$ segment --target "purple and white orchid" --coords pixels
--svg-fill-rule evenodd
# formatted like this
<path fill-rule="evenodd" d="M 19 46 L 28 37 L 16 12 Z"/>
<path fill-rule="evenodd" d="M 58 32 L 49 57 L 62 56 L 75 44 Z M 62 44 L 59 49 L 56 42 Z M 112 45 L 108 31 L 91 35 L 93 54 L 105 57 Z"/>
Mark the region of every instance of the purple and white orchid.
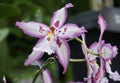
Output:
<path fill-rule="evenodd" d="M 54 13 L 52 18 L 50 22 L 50 27 L 44 24 L 31 21 L 32 22 L 27 22 L 27 23 L 23 21 L 21 22 L 16 22 L 16 26 L 17 26 L 24 31 L 24 33 L 32 37 L 40 38 L 39 39 L 37 43 L 33 48 L 33 49 L 32 53 L 28 56 L 28 59 L 26 60 L 24 65 L 27 66 L 32 63 L 40 59 L 44 54 L 44 52 L 48 53 L 49 55 L 55 53 L 57 56 L 58 60 L 63 67 L 64 69 L 63 73 L 65 73 L 66 72 L 70 57 L 70 49 L 68 44 L 65 39 L 70 38 L 74 38 L 79 36 L 85 32 L 86 32 L 85 28 L 81 28 L 74 24 L 69 23 L 64 25 L 63 24 L 65 23 L 67 16 L 67 9 L 74 6 L 70 3 L 69 3 L 64 6 L 64 7 L 60 9 L 55 12 Z"/>
<path fill-rule="evenodd" d="M 86 59 L 88 63 L 87 64 L 89 68 L 88 69 L 88 77 L 84 79 L 88 82 L 86 83 L 107 83 L 109 82 L 107 78 L 106 76 L 105 78 L 105 72 L 109 73 L 109 78 L 113 79 L 115 81 L 120 81 L 120 76 L 118 72 L 117 71 L 113 72 L 111 70 L 110 63 L 111 65 L 111 60 L 116 57 L 118 49 L 116 46 L 112 46 L 111 44 L 106 44 L 104 40 L 102 40 L 103 34 L 104 32 L 107 28 L 107 24 L 106 22 L 100 14 L 98 18 L 98 23 L 100 26 L 101 33 L 100 34 L 99 40 L 98 42 L 94 42 L 91 46 L 90 44 L 90 48 L 89 48 L 92 52 L 100 54 L 97 56 L 90 53 L 87 53 L 87 51 L 85 51 L 83 46 L 82 45 L 83 51 L 83 52 L 85 55 Z M 85 43 L 85 34 L 82 34 L 82 38 Z M 101 59 L 100 60 L 100 66 L 97 62 L 97 58 Z"/>

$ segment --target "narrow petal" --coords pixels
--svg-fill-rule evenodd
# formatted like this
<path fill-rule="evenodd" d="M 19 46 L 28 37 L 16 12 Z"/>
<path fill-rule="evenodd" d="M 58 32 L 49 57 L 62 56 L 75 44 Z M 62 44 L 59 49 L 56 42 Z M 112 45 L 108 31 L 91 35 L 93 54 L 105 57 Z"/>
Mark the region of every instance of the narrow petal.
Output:
<path fill-rule="evenodd" d="M 48 69 L 44 69 L 46 70 L 42 71 L 42 77 L 43 83 L 53 83 L 53 81 L 51 77 L 50 73 Z M 41 70 L 41 63 L 37 61 L 35 61 L 35 64 L 37 64 Z"/>
<path fill-rule="evenodd" d="M 4 75 L 2 79 L 4 83 L 8 83 L 6 81 L 6 77 Z"/>
<path fill-rule="evenodd" d="M 21 22 L 16 22 L 16 26 L 17 26 L 24 31 L 24 33 L 32 37 L 40 38 L 41 37 L 45 36 L 47 32 L 49 29 L 50 28 L 46 25 L 41 23 L 34 22 L 30 21 L 32 22 L 27 22 L 27 23 L 23 21 Z"/>
<path fill-rule="evenodd" d="M 104 60 L 108 60 L 113 58 L 113 49 L 111 45 L 109 44 L 104 44 L 106 45 L 102 46 L 101 53 L 101 55 L 100 55 Z"/>
<path fill-rule="evenodd" d="M 93 83 L 99 83 L 105 76 L 105 61 L 104 60 L 100 58 L 100 66 L 98 71 L 95 77 L 96 82 Z"/>
<path fill-rule="evenodd" d="M 40 51 L 36 50 L 33 49 L 32 53 L 28 56 L 27 61 L 26 59 L 24 65 L 27 66 L 30 64 L 34 63 L 36 61 L 42 57 L 44 53 Z"/>
<path fill-rule="evenodd" d="M 46 83 L 53 83 L 50 73 L 48 69 L 46 69 L 46 70 L 42 72 L 43 82 Z"/>
<path fill-rule="evenodd" d="M 84 55 L 88 58 L 87 52 L 82 44 L 82 50 Z M 86 44 L 86 35 L 83 33 L 82 35 L 82 39 L 85 44 Z M 87 46 L 88 45 L 86 45 L 86 46 Z"/>
<path fill-rule="evenodd" d="M 104 32 L 107 28 L 107 24 L 103 17 L 104 16 L 99 15 L 98 18 L 98 23 L 100 26 L 101 31 Z"/>
<path fill-rule="evenodd" d="M 100 32 L 99 42 L 102 41 L 102 37 L 104 32 L 107 28 L 107 24 L 103 17 L 100 15 L 98 17 L 98 23 L 100 26 L 101 34 Z"/>
<path fill-rule="evenodd" d="M 58 38 L 56 42 L 57 46 L 56 52 L 58 60 L 63 67 L 64 69 L 63 74 L 66 72 L 69 61 L 70 57 L 70 49 L 68 43 L 64 40 L 59 38 L 59 40 Z"/>
<path fill-rule="evenodd" d="M 49 55 L 53 53 L 55 53 L 56 46 L 56 42 L 55 42 L 54 38 L 52 38 L 49 40 L 48 41 L 46 36 L 45 38 L 40 39 L 37 43 L 33 49 L 43 52 L 45 52 L 49 54 Z"/>
<path fill-rule="evenodd" d="M 91 67 L 93 72 L 92 71 L 92 75 L 95 79 L 96 77 L 96 76 L 99 71 L 99 65 L 95 62 L 97 61 L 93 61 L 91 62 L 90 63 Z"/>
<path fill-rule="evenodd" d="M 88 59 L 88 54 L 83 45 L 82 46 L 81 44 L 83 53 L 85 56 L 86 62 L 88 70 L 87 73 L 87 77 L 84 78 L 84 81 L 88 81 L 85 83 L 92 83 L 92 79 L 90 78 L 92 78 L 92 74 L 93 72 L 92 68 Z M 86 44 L 86 37 L 85 33 L 82 34 L 82 39 L 85 44 Z M 87 46 L 88 45 L 86 45 L 86 46 Z"/>
<path fill-rule="evenodd" d="M 61 27 L 64 23 L 66 21 L 67 15 L 67 8 L 73 7 L 74 6 L 70 3 L 69 3 L 65 5 L 66 6 L 60 9 L 55 12 L 54 13 L 52 18 L 50 22 L 50 26 L 57 28 Z"/>
<path fill-rule="evenodd" d="M 60 28 L 57 33 L 59 37 L 67 39 L 65 38 L 73 38 L 77 37 L 86 32 L 87 32 L 85 28 L 83 27 L 79 28 L 81 27 L 79 27 L 75 24 L 66 24 Z"/>

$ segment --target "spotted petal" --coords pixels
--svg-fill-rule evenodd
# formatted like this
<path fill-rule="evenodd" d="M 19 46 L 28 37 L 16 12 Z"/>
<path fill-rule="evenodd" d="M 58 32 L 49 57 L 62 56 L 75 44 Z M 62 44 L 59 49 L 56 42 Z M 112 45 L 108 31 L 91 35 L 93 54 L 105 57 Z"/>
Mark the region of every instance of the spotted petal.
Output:
<path fill-rule="evenodd" d="M 28 56 L 27 61 L 26 59 L 24 65 L 27 66 L 30 64 L 34 63 L 36 61 L 42 57 L 44 53 L 40 51 L 36 50 L 33 49 L 32 53 Z"/>
<path fill-rule="evenodd" d="M 85 32 L 87 32 L 85 28 L 83 27 L 81 27 L 81 28 L 74 24 L 66 24 L 60 28 L 57 33 L 58 33 L 58 36 L 62 38 L 74 38 L 79 36 Z"/>
<path fill-rule="evenodd" d="M 27 22 L 27 23 L 23 21 L 21 22 L 16 22 L 16 26 L 17 26 L 24 31 L 24 33 L 32 37 L 40 38 L 41 37 L 45 36 L 48 30 L 49 30 L 48 26 L 44 24 L 31 21 L 32 22 Z"/>
<path fill-rule="evenodd" d="M 37 43 L 33 49 L 37 50 L 38 52 L 40 49 L 41 52 L 45 52 L 49 54 L 49 55 L 53 53 L 55 53 L 56 46 L 56 42 L 55 42 L 54 38 L 52 38 L 49 40 L 48 41 L 47 37 L 40 39 Z"/>
<path fill-rule="evenodd" d="M 60 9 L 55 12 L 54 13 L 52 18 L 50 22 L 50 26 L 57 28 L 61 27 L 64 23 L 66 21 L 67 15 L 67 8 L 73 7 L 74 6 L 70 3 L 69 3 L 65 5 L 66 6 Z"/>
<path fill-rule="evenodd" d="M 57 47 L 56 52 L 58 60 L 63 67 L 64 69 L 63 73 L 65 73 L 66 72 L 69 61 L 70 57 L 70 49 L 68 43 L 64 40 L 59 38 L 58 40 L 57 38 L 56 44 L 57 42 Z"/>

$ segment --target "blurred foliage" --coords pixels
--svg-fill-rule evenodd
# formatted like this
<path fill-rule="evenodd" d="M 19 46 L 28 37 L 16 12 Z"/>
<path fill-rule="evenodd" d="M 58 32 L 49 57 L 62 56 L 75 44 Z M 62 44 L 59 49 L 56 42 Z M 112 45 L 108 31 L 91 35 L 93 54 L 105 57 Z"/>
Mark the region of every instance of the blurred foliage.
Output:
<path fill-rule="evenodd" d="M 66 3 L 70 2 L 74 4 L 74 7 L 68 10 L 69 11 L 69 15 L 68 18 L 71 16 L 81 12 L 89 10 L 89 4 L 88 0 L 0 0 L 0 66 L 1 64 L 0 71 L 0 77 L 1 79 L 3 75 L 6 75 L 8 83 L 30 83 L 35 74 L 35 71 L 39 68 L 29 67 L 24 67 L 24 62 L 27 57 L 31 52 L 33 47 L 37 41 L 37 39 L 33 38 L 30 37 L 26 35 L 20 30 L 15 26 L 16 21 L 21 21 L 23 20 L 27 22 L 32 20 L 33 21 L 41 22 L 45 23 L 49 25 L 49 22 L 53 12 L 65 5 Z M 54 83 L 59 83 L 56 81 L 63 79 L 66 81 L 72 80 L 71 65 L 69 67 L 67 74 L 63 76 L 59 76 L 62 75 L 58 73 L 62 73 L 60 69 L 59 70 L 60 65 L 58 64 L 53 64 L 51 65 L 50 66 L 50 71 L 51 71 L 56 82 Z M 0 79 L 0 83 L 2 83 L 1 81 Z M 61 78 L 62 77 L 64 78 Z"/>

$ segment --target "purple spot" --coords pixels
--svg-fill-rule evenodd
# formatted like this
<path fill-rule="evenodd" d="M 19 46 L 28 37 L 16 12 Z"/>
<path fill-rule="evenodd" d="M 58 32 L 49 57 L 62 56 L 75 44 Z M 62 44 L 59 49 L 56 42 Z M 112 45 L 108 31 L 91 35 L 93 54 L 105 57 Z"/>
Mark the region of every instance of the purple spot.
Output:
<path fill-rule="evenodd" d="M 43 26 L 40 26 L 39 31 L 41 33 L 45 30 L 41 27 Z"/>
<path fill-rule="evenodd" d="M 68 28 L 66 28 L 68 27 L 64 28 L 64 32 L 66 32 Z"/>
<path fill-rule="evenodd" d="M 59 21 L 56 21 L 54 25 L 56 27 L 60 26 L 59 25 Z"/>
<path fill-rule="evenodd" d="M 56 42 L 59 47 L 60 48 L 62 44 L 62 41 L 61 43 L 58 37 L 56 41 Z"/>
<path fill-rule="evenodd" d="M 57 31 L 60 33 L 62 31 Z"/>
<path fill-rule="evenodd" d="M 47 40 L 50 41 L 50 38 L 48 36 Z"/>
<path fill-rule="evenodd" d="M 42 26 L 40 26 L 39 31 L 41 34 L 42 32 Z"/>
<path fill-rule="evenodd" d="M 54 27 L 50 27 L 50 29 L 52 32 L 53 34 L 55 30 L 55 28 Z"/>
<path fill-rule="evenodd" d="M 65 33 L 62 33 L 63 36 Z"/>

